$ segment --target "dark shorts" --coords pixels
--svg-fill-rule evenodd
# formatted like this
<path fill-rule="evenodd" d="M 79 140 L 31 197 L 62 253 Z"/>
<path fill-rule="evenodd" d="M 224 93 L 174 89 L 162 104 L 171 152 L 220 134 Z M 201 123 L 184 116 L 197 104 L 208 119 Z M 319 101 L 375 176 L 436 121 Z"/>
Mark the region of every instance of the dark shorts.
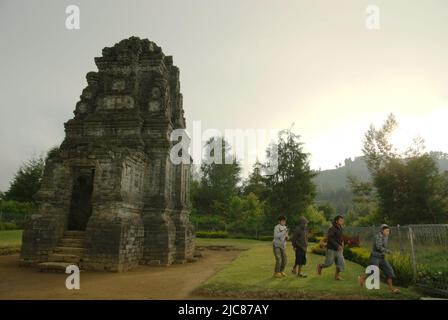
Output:
<path fill-rule="evenodd" d="M 306 265 L 306 250 L 303 249 L 299 247 L 295 250 L 295 265 Z"/>
<path fill-rule="evenodd" d="M 378 266 L 381 271 L 385 274 L 386 278 L 390 278 L 392 279 L 396 278 L 393 268 L 391 266 L 384 257 L 379 257 L 372 255 L 370 257 L 369 265 L 374 265 Z"/>

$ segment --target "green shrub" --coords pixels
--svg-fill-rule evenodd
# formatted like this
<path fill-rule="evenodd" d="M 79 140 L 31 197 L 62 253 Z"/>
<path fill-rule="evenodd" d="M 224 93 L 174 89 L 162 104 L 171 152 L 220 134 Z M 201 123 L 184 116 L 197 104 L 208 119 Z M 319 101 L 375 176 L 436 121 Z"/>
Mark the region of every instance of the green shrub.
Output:
<path fill-rule="evenodd" d="M 319 237 L 319 241 L 316 245 L 311 248 L 311 251 L 316 254 L 323 255 L 325 255 L 326 247 L 326 238 L 324 237 Z"/>
<path fill-rule="evenodd" d="M 222 217 L 215 215 L 192 213 L 190 216 L 190 220 L 197 230 L 206 231 L 217 231 L 224 230 L 226 227 Z"/>
<path fill-rule="evenodd" d="M 324 239 L 324 237 L 323 236 L 311 235 L 308 239 L 309 242 L 314 242 L 318 243 Z"/>
<path fill-rule="evenodd" d="M 0 200 L 0 204 L 1 218 L 3 222 L 10 222 L 18 224 L 23 224 L 33 214 L 37 212 L 37 207 L 35 204 L 27 202 L 20 202 L 12 200 Z"/>
<path fill-rule="evenodd" d="M 321 231 L 317 231 L 310 228 L 308 236 L 308 240 L 311 242 L 318 242 L 324 237 L 324 233 Z"/>
<path fill-rule="evenodd" d="M 350 248 L 348 247 L 344 247 L 344 257 L 348 260 L 352 261 L 365 267 L 368 266 L 370 257 L 370 252 L 368 249 L 361 247 L 354 247 Z"/>
<path fill-rule="evenodd" d="M 0 221 L 0 230 L 15 230 L 19 229 L 17 225 L 15 223 L 9 222 L 4 222 Z"/>
<path fill-rule="evenodd" d="M 198 231 L 195 233 L 197 238 L 227 238 L 228 236 L 228 232 L 224 231 Z"/>
<path fill-rule="evenodd" d="M 323 231 L 316 231 L 314 235 L 317 237 L 319 237 L 323 238 L 325 236 Z"/>
<path fill-rule="evenodd" d="M 400 285 L 407 286 L 413 282 L 413 268 L 411 259 L 410 254 L 402 254 L 398 252 L 386 256 L 388 261 L 394 270 L 396 277 L 396 284 Z"/>
<path fill-rule="evenodd" d="M 260 236 L 258 239 L 258 240 L 265 241 L 273 241 L 273 236 Z"/>

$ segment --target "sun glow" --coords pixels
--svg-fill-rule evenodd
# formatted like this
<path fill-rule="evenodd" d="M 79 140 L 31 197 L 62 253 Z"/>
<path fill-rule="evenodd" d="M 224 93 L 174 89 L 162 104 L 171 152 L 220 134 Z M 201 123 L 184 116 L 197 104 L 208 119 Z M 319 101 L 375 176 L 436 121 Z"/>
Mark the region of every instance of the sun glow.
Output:
<path fill-rule="evenodd" d="M 399 127 L 391 134 L 391 142 L 396 147 L 398 152 L 403 152 L 413 145 L 413 140 L 417 138 L 423 139 L 425 148 L 425 151 L 448 151 L 448 106 L 445 106 L 438 108 L 428 115 L 420 117 L 402 117 L 398 115 L 397 119 L 399 123 Z"/>

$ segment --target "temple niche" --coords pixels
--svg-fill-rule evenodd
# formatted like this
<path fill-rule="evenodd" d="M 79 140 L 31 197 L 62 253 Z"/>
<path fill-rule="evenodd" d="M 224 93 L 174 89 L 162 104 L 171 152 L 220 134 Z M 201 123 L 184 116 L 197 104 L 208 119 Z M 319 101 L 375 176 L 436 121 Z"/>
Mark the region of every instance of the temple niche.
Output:
<path fill-rule="evenodd" d="M 56 154 L 47 160 L 41 187 L 35 198 L 39 206 L 38 214 L 32 217 L 24 231 L 21 258 L 21 265 L 39 265 L 42 270 L 65 269 L 66 265 L 75 263 L 87 270 L 125 271 L 139 264 L 167 265 L 192 261 L 194 252 L 193 230 L 189 218 L 189 191 L 190 165 L 171 163 L 169 154 L 174 143 L 169 138 L 173 129 L 186 128 L 179 79 L 179 69 L 173 65 L 172 57 L 164 55 L 160 47 L 148 40 L 131 37 L 103 50 L 101 57 L 94 58 L 99 71 L 87 73 L 87 87 L 83 90 L 74 112 L 74 118 L 65 123 L 65 138 Z"/>

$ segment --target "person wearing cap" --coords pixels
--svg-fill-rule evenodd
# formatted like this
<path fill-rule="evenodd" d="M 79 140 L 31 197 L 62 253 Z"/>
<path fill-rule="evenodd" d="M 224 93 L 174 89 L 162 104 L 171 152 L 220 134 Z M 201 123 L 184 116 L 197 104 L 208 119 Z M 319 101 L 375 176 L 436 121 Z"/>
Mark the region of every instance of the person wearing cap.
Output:
<path fill-rule="evenodd" d="M 334 218 L 332 225 L 329 229 L 327 233 L 327 246 L 325 260 L 323 264 L 317 264 L 317 274 L 321 275 L 323 268 L 327 268 L 334 264 L 336 264 L 335 280 L 342 280 L 340 273 L 344 271 L 345 263 L 343 252 L 343 232 L 342 227 L 344 223 L 344 219 L 340 214 Z"/>
<path fill-rule="evenodd" d="M 294 249 L 295 253 L 295 264 L 292 270 L 292 274 L 297 274 L 298 277 L 306 278 L 307 276 L 301 272 L 304 265 L 306 265 L 306 255 L 308 243 L 307 229 L 308 221 L 305 217 L 299 217 L 298 224 L 294 231 L 292 239 L 292 245 Z"/>
<path fill-rule="evenodd" d="M 395 274 L 393 269 L 384 256 L 387 254 L 392 252 L 387 248 L 388 240 L 391 230 L 387 224 L 382 224 L 380 232 L 376 235 L 371 254 L 369 262 L 369 265 L 374 265 L 378 267 L 384 273 L 386 277 L 389 290 L 393 293 L 400 293 L 399 289 L 395 288 L 393 285 L 393 279 L 395 278 Z M 358 277 L 359 285 L 364 286 L 367 275 L 362 276 Z"/>

